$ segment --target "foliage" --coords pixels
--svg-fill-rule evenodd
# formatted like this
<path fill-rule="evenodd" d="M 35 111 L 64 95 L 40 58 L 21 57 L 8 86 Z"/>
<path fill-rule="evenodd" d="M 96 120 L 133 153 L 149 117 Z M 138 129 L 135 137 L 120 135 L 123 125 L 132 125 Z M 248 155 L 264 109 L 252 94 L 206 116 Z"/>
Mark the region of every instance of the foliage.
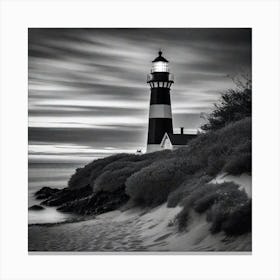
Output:
<path fill-rule="evenodd" d="M 228 216 L 226 221 L 222 224 L 222 229 L 226 234 L 233 235 L 237 235 L 249 232 L 251 232 L 252 226 L 252 209 L 251 200 L 249 200 L 243 204 L 239 205 L 236 207 L 234 209 Z"/>
<path fill-rule="evenodd" d="M 187 160 L 183 159 L 178 159 L 174 158 L 176 159 L 172 159 L 161 161 L 157 161 L 149 166 L 142 169 L 138 172 L 133 174 L 126 182 L 126 192 L 131 198 L 134 201 L 138 204 L 146 206 L 151 205 L 155 205 L 160 204 L 167 200 L 167 197 L 169 193 L 177 188 L 187 175 L 192 174 L 195 172 L 196 167 L 187 162 Z"/>
<path fill-rule="evenodd" d="M 184 148 L 174 151 L 174 156 L 179 157 L 183 157 L 198 167 L 197 171 L 204 172 L 209 176 L 215 176 L 221 172 L 223 172 L 224 167 L 229 160 L 235 156 L 240 157 L 244 154 L 251 154 L 251 118 L 245 118 L 245 119 L 232 123 L 221 129 L 202 134 L 192 141 L 187 148 Z M 246 168 L 244 172 L 251 171 Z"/>
<path fill-rule="evenodd" d="M 250 222 L 246 227 L 245 223 L 249 222 L 248 216 L 245 219 L 242 226 L 240 226 L 240 229 L 235 232 L 232 228 L 233 224 L 237 222 L 236 218 L 240 217 L 240 213 L 242 213 L 243 206 L 247 204 L 246 209 L 249 210 L 248 208 L 250 204 L 250 200 L 244 191 L 241 191 L 237 189 L 236 190 L 232 190 L 228 192 L 223 193 L 219 200 L 211 207 L 207 213 L 207 218 L 212 224 L 209 230 L 213 233 L 216 233 L 222 230 L 229 234 L 236 233 L 234 234 L 241 234 L 247 232 L 250 226 Z"/>
<path fill-rule="evenodd" d="M 251 173 L 252 167 L 252 159 L 251 154 L 247 153 L 246 154 L 234 155 L 229 158 L 223 169 L 226 173 L 232 174 L 235 175 L 239 175 L 246 172 L 247 173 Z"/>
<path fill-rule="evenodd" d="M 71 176 L 68 182 L 68 187 L 71 189 L 76 188 L 74 189 L 79 189 L 90 185 L 92 186 L 91 182 L 93 182 L 101 173 L 104 167 L 110 163 L 128 156 L 128 154 L 118 154 L 104 158 L 95 160 L 81 168 L 77 168 L 75 173 Z"/>
<path fill-rule="evenodd" d="M 94 187 L 94 192 L 104 191 L 107 192 L 111 192 L 119 189 L 124 189 L 125 187 L 125 183 L 126 179 L 139 170 L 145 166 L 146 166 L 147 162 L 145 161 L 135 162 L 129 163 L 126 161 L 121 161 L 119 162 L 115 162 L 106 167 L 101 175 L 95 180 Z"/>
<path fill-rule="evenodd" d="M 207 212 L 207 219 L 211 224 L 210 230 L 213 234 L 222 230 L 229 234 L 241 234 L 250 231 L 251 225 L 251 201 L 244 191 L 239 190 L 239 186 L 231 182 L 227 182 L 220 184 L 202 184 L 193 189 L 189 195 L 185 197 L 182 211 L 177 216 L 179 230 L 185 230 L 187 227 L 191 210 L 201 213 Z M 240 225 L 237 225 L 240 220 Z"/>
<path fill-rule="evenodd" d="M 242 119 L 251 116 L 252 112 L 252 87 L 250 78 L 249 80 L 247 77 L 245 83 L 239 82 L 237 89 L 231 89 L 223 93 L 222 94 L 219 102 L 214 105 L 215 108 L 212 112 L 207 118 L 207 123 L 202 126 L 202 130 L 206 131 L 210 131 L 219 129 L 223 127 L 232 122 L 234 122 Z"/>
<path fill-rule="evenodd" d="M 213 178 L 211 177 L 203 174 L 198 172 L 198 173 L 192 176 L 188 176 L 180 186 L 174 191 L 169 194 L 168 198 L 167 207 L 176 207 L 185 197 L 189 196 L 191 192 L 195 189 L 199 188 L 202 184 L 203 186 L 207 183 Z"/>

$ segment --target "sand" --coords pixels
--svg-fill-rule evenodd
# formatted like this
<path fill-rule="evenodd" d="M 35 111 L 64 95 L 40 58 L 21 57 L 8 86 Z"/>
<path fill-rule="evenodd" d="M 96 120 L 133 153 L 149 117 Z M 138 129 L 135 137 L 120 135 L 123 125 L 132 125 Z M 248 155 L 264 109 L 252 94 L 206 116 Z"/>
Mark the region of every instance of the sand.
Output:
<path fill-rule="evenodd" d="M 54 225 L 33 225 L 29 226 L 29 251 L 37 251 L 41 252 L 48 251 L 64 252 L 68 251 L 83 252 L 171 252 L 204 252 L 221 251 L 244 252 L 251 251 L 251 234 L 246 234 L 236 238 L 228 238 L 222 233 L 212 235 L 209 231 L 209 224 L 206 220 L 204 215 L 199 215 L 195 213 L 191 213 L 191 220 L 189 226 L 189 231 L 181 233 L 178 232 L 176 227 L 173 223 L 174 218 L 181 209 L 180 207 L 172 208 L 167 208 L 165 204 L 153 209 L 135 209 L 124 211 L 113 211 L 98 216 L 91 220 L 72 223 L 66 223 Z"/>
<path fill-rule="evenodd" d="M 252 178 L 250 175 L 246 174 L 242 174 L 239 176 L 230 175 L 224 174 L 220 174 L 209 183 L 218 183 L 220 184 L 224 182 L 233 182 L 240 186 L 239 188 L 240 190 L 242 189 L 247 193 L 248 197 L 252 198 Z"/>
<path fill-rule="evenodd" d="M 91 219 L 84 221 L 68 223 L 41 225 L 30 225 L 28 237 L 29 239 L 29 251 L 36 251 L 42 252 L 47 251 L 64 252 L 68 251 L 85 252 L 184 252 L 251 252 L 252 246 L 251 233 L 245 234 L 238 237 L 227 237 L 222 232 L 214 235 L 209 232 L 210 225 L 206 220 L 205 215 L 200 215 L 194 212 L 190 212 L 190 220 L 188 223 L 188 230 L 180 233 L 174 223 L 175 216 L 181 211 L 182 207 L 167 208 L 166 204 L 151 209 L 145 209 L 135 208 L 124 211 L 113 211 L 103 214 Z M 227 181 L 233 181 L 251 197 L 252 192 L 251 183 L 251 176 L 244 174 L 240 176 L 236 176 L 221 174 L 211 181 L 211 183 L 221 183 Z"/>

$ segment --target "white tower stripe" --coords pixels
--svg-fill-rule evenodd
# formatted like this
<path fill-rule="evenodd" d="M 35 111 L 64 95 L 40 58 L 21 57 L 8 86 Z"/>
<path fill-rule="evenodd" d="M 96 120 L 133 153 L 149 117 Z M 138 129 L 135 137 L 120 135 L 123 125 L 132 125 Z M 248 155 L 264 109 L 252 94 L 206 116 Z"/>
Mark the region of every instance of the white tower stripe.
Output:
<path fill-rule="evenodd" d="M 170 105 L 162 104 L 154 104 L 150 106 L 149 117 L 150 118 L 172 118 L 171 107 Z"/>
<path fill-rule="evenodd" d="M 161 150 L 162 149 L 160 145 L 161 144 L 148 144 L 147 147 L 146 152 L 149 153 Z"/>

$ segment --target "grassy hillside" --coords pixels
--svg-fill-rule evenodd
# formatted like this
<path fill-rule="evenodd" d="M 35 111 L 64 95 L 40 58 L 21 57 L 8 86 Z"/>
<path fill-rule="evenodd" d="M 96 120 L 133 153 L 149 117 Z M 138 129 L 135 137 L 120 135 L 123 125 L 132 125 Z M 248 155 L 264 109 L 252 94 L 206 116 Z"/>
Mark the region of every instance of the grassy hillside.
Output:
<path fill-rule="evenodd" d="M 68 185 L 69 189 L 78 189 L 90 186 L 94 192 L 104 191 L 109 192 L 118 189 L 124 188 L 129 196 L 136 201 L 140 200 L 145 204 L 153 203 L 141 198 L 141 189 L 144 193 L 151 192 L 159 187 L 161 191 L 166 187 L 166 193 L 173 191 L 185 180 L 190 180 L 197 176 L 207 176 L 208 179 L 222 172 L 236 175 L 251 172 L 251 118 L 246 118 L 238 122 L 232 123 L 221 129 L 200 135 L 195 139 L 190 142 L 189 146 L 178 149 L 173 151 L 165 150 L 153 153 L 140 155 L 126 154 L 120 154 L 101 159 L 96 160 L 82 168 L 77 169 L 70 179 Z M 162 203 L 165 199 L 155 203 Z"/>
<path fill-rule="evenodd" d="M 251 200 L 244 191 L 240 190 L 239 186 L 230 181 L 219 184 L 214 184 L 210 181 L 220 174 L 239 175 L 245 173 L 250 174 L 252 166 L 251 140 L 252 136 L 251 109 L 251 83 L 249 79 L 245 84 L 238 88 L 224 93 L 213 111 L 208 117 L 208 123 L 201 128 L 206 132 L 201 134 L 190 142 L 188 146 L 175 150 L 166 150 L 142 155 L 126 154 L 119 154 L 93 161 L 82 168 L 78 168 L 69 180 L 68 187 L 62 190 L 56 190 L 48 188 L 43 188 L 36 194 L 37 198 L 44 198 L 43 204 L 53 206 L 59 206 L 58 210 L 84 215 L 99 214 L 117 209 L 124 205 L 143 207 L 153 207 L 165 203 L 170 207 L 181 206 L 182 210 L 175 219 L 179 230 L 187 229 L 192 213 L 205 214 L 209 223 L 211 223 L 210 231 L 214 233 L 222 231 L 230 235 L 242 234 L 251 230 Z"/>
<path fill-rule="evenodd" d="M 185 230 L 188 224 L 189 214 L 192 210 L 200 214 L 206 213 L 207 219 L 211 224 L 211 232 L 215 233 L 222 230 L 229 234 L 241 234 L 251 230 L 251 200 L 244 191 L 239 190 L 238 186 L 233 183 L 209 184 L 212 179 L 219 174 L 224 173 L 236 175 L 244 173 L 251 173 L 251 118 L 247 118 L 231 123 L 220 129 L 201 134 L 186 147 L 171 151 L 165 150 L 153 153 L 140 155 L 126 154 L 120 154 L 96 160 L 77 170 L 69 180 L 68 188 L 56 192 L 48 197 L 42 204 L 59 206 L 59 210 L 81 214 L 98 214 L 119 208 L 128 202 L 131 206 L 152 207 L 167 202 L 168 207 L 182 206 L 182 211 L 177 217 L 176 222 L 180 230 Z"/>

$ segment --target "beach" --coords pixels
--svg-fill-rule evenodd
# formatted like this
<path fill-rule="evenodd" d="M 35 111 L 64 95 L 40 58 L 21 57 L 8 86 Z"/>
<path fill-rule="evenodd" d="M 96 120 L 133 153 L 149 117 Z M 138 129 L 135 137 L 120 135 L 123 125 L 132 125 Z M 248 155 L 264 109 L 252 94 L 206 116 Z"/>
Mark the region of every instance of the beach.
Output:
<path fill-rule="evenodd" d="M 29 225 L 28 240 L 29 248 L 29 252 L 67 252 L 71 251 L 78 252 L 163 252 L 213 252 L 217 251 L 224 252 L 251 252 L 251 233 L 246 234 L 233 238 L 227 237 L 222 233 L 212 235 L 209 231 L 209 224 L 206 220 L 205 215 L 199 215 L 192 213 L 189 229 L 184 232 L 179 232 L 173 223 L 174 219 L 182 207 L 167 208 L 165 204 L 151 209 L 138 209 L 136 208 L 124 211 L 117 210 L 109 212 L 88 220 L 68 223 L 66 222 L 55 224 Z"/>

